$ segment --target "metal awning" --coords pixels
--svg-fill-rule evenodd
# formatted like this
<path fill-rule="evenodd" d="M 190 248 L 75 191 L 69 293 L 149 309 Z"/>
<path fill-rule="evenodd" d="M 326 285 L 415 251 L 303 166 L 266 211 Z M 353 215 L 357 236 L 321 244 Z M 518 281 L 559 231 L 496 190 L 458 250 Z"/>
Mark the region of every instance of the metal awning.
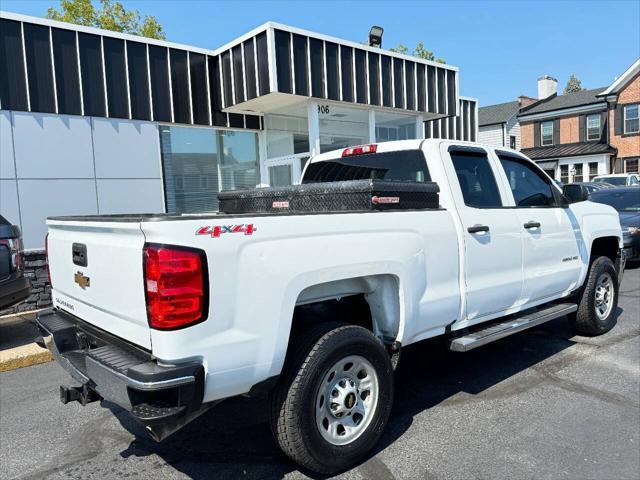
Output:
<path fill-rule="evenodd" d="M 218 57 L 219 81 L 215 94 L 220 96 L 223 111 L 239 113 L 266 112 L 297 102 L 302 98 L 312 98 L 422 113 L 426 120 L 458 115 L 459 106 L 458 83 L 458 68 L 298 29 L 280 24 L 269 22 L 237 40 L 215 51 Z"/>

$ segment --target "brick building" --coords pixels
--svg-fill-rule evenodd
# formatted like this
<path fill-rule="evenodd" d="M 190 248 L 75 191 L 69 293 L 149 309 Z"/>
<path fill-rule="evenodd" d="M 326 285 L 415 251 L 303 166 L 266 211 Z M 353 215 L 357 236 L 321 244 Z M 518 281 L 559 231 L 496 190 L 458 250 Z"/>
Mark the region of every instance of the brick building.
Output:
<path fill-rule="evenodd" d="M 565 183 L 587 181 L 596 176 L 614 172 L 638 173 L 638 158 L 640 154 L 640 130 L 638 124 L 638 107 L 640 99 L 639 59 L 610 86 L 561 95 L 557 95 L 557 81 L 551 77 L 545 76 L 539 80 L 539 102 L 522 109 L 518 117 L 521 127 L 521 142 L 522 152 L 537 162 L 552 177 Z"/>

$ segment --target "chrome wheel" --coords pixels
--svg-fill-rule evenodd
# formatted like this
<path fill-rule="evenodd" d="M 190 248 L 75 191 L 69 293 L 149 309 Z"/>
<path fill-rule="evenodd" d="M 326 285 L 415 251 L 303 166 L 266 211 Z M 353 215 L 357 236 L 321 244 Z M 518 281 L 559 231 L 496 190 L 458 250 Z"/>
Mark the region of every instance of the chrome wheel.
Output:
<path fill-rule="evenodd" d="M 374 416 L 378 401 L 379 383 L 377 374 L 371 363 L 362 356 L 354 355 L 343 358 L 334 364 L 325 374 L 317 392 L 315 404 L 317 428 L 324 439 L 334 445 L 345 445 L 352 442 L 365 432 Z"/>
<path fill-rule="evenodd" d="M 615 286 L 612 278 L 608 273 L 604 273 L 597 279 L 595 290 L 595 297 L 594 306 L 597 317 L 601 320 L 607 319 L 613 307 L 614 294 L 615 294 L 614 290 Z"/>

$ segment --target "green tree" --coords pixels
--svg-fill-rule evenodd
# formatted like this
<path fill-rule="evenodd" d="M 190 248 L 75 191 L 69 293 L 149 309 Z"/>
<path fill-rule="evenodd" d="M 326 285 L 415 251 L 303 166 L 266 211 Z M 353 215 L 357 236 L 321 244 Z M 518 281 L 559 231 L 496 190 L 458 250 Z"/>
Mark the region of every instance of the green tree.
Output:
<path fill-rule="evenodd" d="M 582 86 L 581 80 L 574 74 L 571 74 L 570 78 L 568 80 L 564 90 L 564 94 L 572 93 L 581 91 L 585 90 Z"/>
<path fill-rule="evenodd" d="M 444 59 L 440 58 L 436 58 L 433 52 L 426 49 L 423 42 L 419 42 L 416 46 L 413 52 L 409 53 L 409 49 L 405 45 L 401 44 L 394 48 L 391 48 L 390 51 L 392 51 L 403 54 L 410 54 L 416 57 L 427 60 L 434 61 L 441 63 L 446 63 Z"/>
<path fill-rule="evenodd" d="M 126 10 L 121 2 L 110 0 L 100 0 L 101 7 L 96 10 L 92 0 L 61 0 L 59 9 L 53 7 L 48 9 L 46 17 L 50 19 L 126 33 L 157 39 L 165 39 L 165 35 L 161 25 L 155 17 L 147 15 L 141 20 L 141 16 L 138 10 Z"/>

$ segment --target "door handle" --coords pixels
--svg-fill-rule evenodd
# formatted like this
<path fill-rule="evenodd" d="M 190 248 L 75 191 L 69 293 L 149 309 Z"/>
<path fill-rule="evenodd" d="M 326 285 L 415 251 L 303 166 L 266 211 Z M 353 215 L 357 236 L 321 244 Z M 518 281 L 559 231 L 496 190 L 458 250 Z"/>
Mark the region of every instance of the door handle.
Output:
<path fill-rule="evenodd" d="M 485 232 L 489 232 L 490 229 L 489 226 L 483 225 L 475 225 L 467 228 L 468 232 L 472 234 Z"/>
<path fill-rule="evenodd" d="M 541 227 L 541 223 L 540 222 L 530 221 L 523 225 L 525 229 L 530 229 L 539 228 Z"/>

